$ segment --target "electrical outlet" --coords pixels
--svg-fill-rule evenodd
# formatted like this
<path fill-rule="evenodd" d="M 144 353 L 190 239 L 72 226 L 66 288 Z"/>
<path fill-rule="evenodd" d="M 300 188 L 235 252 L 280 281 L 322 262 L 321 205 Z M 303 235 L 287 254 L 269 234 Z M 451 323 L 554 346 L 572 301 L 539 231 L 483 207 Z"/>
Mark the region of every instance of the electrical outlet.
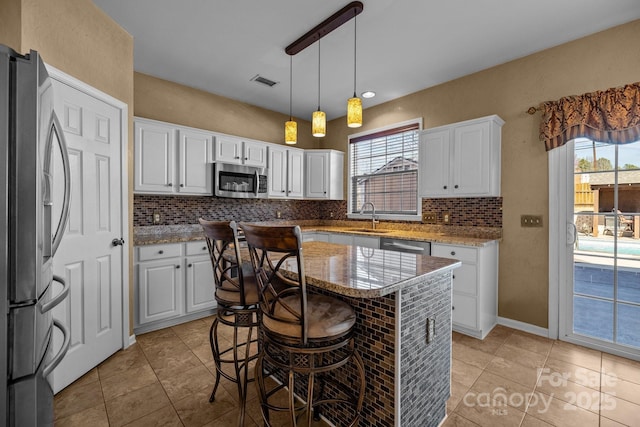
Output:
<path fill-rule="evenodd" d="M 437 215 L 434 213 L 423 213 L 423 223 L 431 224 L 435 224 L 437 220 Z"/>
<path fill-rule="evenodd" d="M 277 210 L 279 211 L 276 211 L 276 217 L 277 219 L 281 219 L 281 211 Z"/>
<path fill-rule="evenodd" d="M 445 224 L 449 224 L 451 221 L 451 214 L 448 212 L 446 212 L 442 214 L 443 221 Z"/>
<path fill-rule="evenodd" d="M 542 227 L 543 225 L 543 219 L 542 215 L 521 215 L 521 227 Z"/>
<path fill-rule="evenodd" d="M 161 220 L 161 217 L 159 212 L 154 212 L 153 215 L 153 224 L 160 224 Z"/>

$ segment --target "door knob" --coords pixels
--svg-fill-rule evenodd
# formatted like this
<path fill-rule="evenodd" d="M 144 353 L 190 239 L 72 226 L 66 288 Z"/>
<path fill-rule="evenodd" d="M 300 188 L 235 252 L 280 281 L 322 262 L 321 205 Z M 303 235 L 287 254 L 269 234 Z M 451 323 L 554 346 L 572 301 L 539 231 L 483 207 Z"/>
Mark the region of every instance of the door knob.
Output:
<path fill-rule="evenodd" d="M 114 238 L 111 243 L 113 247 L 114 246 L 120 246 L 124 245 L 125 242 L 123 238 Z"/>

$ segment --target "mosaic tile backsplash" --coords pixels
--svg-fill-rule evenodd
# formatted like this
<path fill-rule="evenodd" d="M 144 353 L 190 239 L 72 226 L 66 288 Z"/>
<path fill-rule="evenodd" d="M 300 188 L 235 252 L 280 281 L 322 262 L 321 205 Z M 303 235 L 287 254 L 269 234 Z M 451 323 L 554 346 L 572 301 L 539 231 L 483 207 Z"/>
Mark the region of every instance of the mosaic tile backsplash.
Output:
<path fill-rule="evenodd" d="M 195 224 L 199 217 L 213 220 L 260 221 L 281 219 L 286 220 L 347 220 L 347 201 L 284 200 L 264 199 L 236 199 L 208 197 L 136 195 L 134 197 L 134 226 L 146 226 L 153 225 L 153 212 L 160 213 L 160 225 L 172 225 Z M 443 213 L 450 213 L 451 217 L 449 225 L 469 227 L 502 227 L 502 197 L 488 197 L 486 198 L 469 198 L 423 199 L 422 204 L 423 213 L 437 213 L 437 224 L 442 224 Z"/>

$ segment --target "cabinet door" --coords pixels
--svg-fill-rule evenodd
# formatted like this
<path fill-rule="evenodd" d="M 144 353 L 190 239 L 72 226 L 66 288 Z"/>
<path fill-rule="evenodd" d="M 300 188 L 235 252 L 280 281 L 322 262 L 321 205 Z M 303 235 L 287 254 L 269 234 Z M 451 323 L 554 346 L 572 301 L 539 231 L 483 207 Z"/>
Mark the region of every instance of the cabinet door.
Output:
<path fill-rule="evenodd" d="M 134 121 L 134 157 L 135 161 L 134 184 L 134 191 L 146 193 L 157 193 L 172 194 L 174 190 L 175 140 L 175 128 L 171 126 L 157 123 L 142 121 Z"/>
<path fill-rule="evenodd" d="M 263 168 L 267 166 L 267 148 L 266 144 L 256 141 L 244 141 L 243 150 L 243 161 L 245 165 L 250 166 L 259 167 L 263 167 Z"/>
<path fill-rule="evenodd" d="M 305 196 L 308 198 L 328 198 L 328 181 L 329 153 L 305 152 L 306 162 L 306 192 Z"/>
<path fill-rule="evenodd" d="M 186 311 L 189 313 L 202 310 L 214 308 L 216 306 L 215 295 L 215 289 L 212 265 L 209 257 L 196 256 L 198 257 L 186 257 Z"/>
<path fill-rule="evenodd" d="M 454 293 L 453 292 L 452 309 L 452 323 L 460 325 L 472 329 L 477 329 L 477 301 L 475 297 Z"/>
<path fill-rule="evenodd" d="M 451 194 L 451 188 L 449 187 L 450 163 L 450 129 L 445 129 L 440 131 L 426 132 L 421 135 L 421 140 L 419 149 L 420 167 L 419 171 L 420 177 L 420 192 L 423 197 L 441 197 Z"/>
<path fill-rule="evenodd" d="M 178 193 L 202 194 L 213 195 L 212 165 L 209 161 L 213 144 L 213 137 L 207 133 L 188 130 L 180 130 L 179 133 L 179 180 Z"/>
<path fill-rule="evenodd" d="M 454 128 L 453 144 L 453 173 L 451 185 L 453 185 L 453 195 L 481 195 L 490 193 L 491 151 L 489 136 L 490 122 L 484 122 L 458 126 Z"/>
<path fill-rule="evenodd" d="M 183 295 L 184 291 L 182 261 L 181 257 L 165 260 L 142 262 L 138 264 L 138 320 L 140 325 L 159 320 L 175 317 L 183 314 Z"/>
<path fill-rule="evenodd" d="M 242 139 L 224 135 L 217 135 L 215 138 L 214 148 L 215 146 L 214 157 L 214 161 L 223 163 L 238 164 L 242 164 Z"/>
<path fill-rule="evenodd" d="M 304 194 L 304 150 L 293 150 L 289 149 L 287 155 L 287 197 L 294 198 L 302 198 Z"/>
<path fill-rule="evenodd" d="M 269 184 L 268 197 L 286 197 L 287 185 L 287 151 L 286 149 L 273 146 L 269 146 L 268 153 L 269 162 L 268 166 Z"/>

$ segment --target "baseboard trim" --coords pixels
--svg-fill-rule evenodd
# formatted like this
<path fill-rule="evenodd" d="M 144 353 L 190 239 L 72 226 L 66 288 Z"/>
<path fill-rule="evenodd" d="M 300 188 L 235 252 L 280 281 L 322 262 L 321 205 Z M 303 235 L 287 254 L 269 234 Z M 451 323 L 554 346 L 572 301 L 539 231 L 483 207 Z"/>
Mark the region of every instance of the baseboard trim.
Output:
<path fill-rule="evenodd" d="M 497 323 L 504 326 L 522 331 L 529 333 L 547 338 L 549 337 L 549 330 L 538 326 L 519 321 L 498 316 Z"/>
<path fill-rule="evenodd" d="M 129 342 L 128 346 L 130 346 L 136 343 L 136 336 L 137 335 L 133 334 L 129 336 Z"/>

